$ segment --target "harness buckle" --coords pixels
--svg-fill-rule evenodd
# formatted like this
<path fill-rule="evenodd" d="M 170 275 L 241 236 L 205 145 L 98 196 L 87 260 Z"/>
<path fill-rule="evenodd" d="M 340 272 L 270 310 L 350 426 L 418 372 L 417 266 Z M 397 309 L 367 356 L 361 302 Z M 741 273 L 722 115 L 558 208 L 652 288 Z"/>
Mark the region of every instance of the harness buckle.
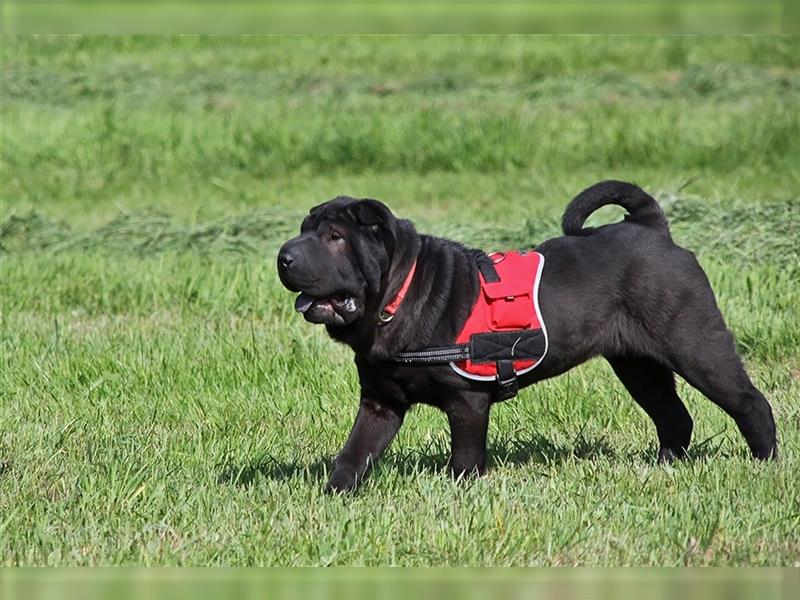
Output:
<path fill-rule="evenodd" d="M 509 360 L 499 360 L 497 363 L 497 390 L 498 400 L 506 400 L 515 397 L 519 390 L 518 382 L 516 373 L 513 367 L 513 361 Z"/>

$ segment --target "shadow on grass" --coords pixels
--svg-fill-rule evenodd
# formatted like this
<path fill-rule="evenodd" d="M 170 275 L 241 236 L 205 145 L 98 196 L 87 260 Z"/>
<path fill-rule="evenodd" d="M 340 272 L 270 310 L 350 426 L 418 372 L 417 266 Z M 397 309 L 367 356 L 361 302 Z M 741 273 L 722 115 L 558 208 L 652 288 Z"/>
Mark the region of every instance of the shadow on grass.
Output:
<path fill-rule="evenodd" d="M 299 477 L 311 481 L 321 481 L 326 477 L 329 470 L 330 461 L 323 459 L 319 459 L 309 464 L 304 464 L 296 461 L 282 462 L 270 456 L 255 463 L 243 466 L 230 464 L 220 465 L 221 471 L 218 477 L 218 483 L 234 485 L 241 487 L 249 487 L 257 477 L 261 477 L 276 481 L 283 481 Z"/>
<path fill-rule="evenodd" d="M 602 437 L 590 438 L 580 435 L 572 443 L 565 445 L 556 444 L 539 434 L 524 439 L 514 438 L 497 440 L 489 445 L 487 456 L 487 470 L 504 466 L 519 467 L 556 466 L 573 460 L 620 459 L 655 463 L 657 451 L 656 446 L 620 456 Z M 321 457 L 310 463 L 302 463 L 298 461 L 281 461 L 271 457 L 267 457 L 248 465 L 221 464 L 218 483 L 248 488 L 259 476 L 272 481 L 284 481 L 299 478 L 309 483 L 323 484 L 331 470 L 333 458 Z M 405 476 L 422 473 L 446 473 L 449 456 L 448 452 L 426 449 L 410 448 L 405 450 L 390 451 L 376 466 L 376 476 L 380 476 L 380 471 L 395 470 Z M 688 457 L 677 464 L 747 455 L 746 449 L 736 452 L 725 452 L 721 447 L 724 441 L 717 439 L 717 434 L 694 445 L 689 451 Z"/>
<path fill-rule="evenodd" d="M 598 458 L 617 458 L 617 453 L 602 437 L 593 439 L 580 435 L 571 444 L 565 445 L 555 444 L 543 436 L 537 434 L 527 439 L 515 439 L 501 440 L 494 448 L 490 448 L 490 465 L 558 465 L 573 459 L 584 460 L 590 460 Z"/>
<path fill-rule="evenodd" d="M 489 444 L 487 454 L 487 469 L 503 466 L 557 465 L 573 459 L 584 459 L 589 460 L 600 457 L 616 457 L 615 451 L 602 439 L 587 439 L 582 437 L 570 445 L 558 445 L 542 435 L 535 435 L 530 438 L 499 440 Z M 444 452 L 425 453 L 413 449 L 408 451 L 391 453 L 382 464 L 396 468 L 404 473 L 417 472 L 437 472 L 446 470 L 450 453 Z"/>
<path fill-rule="evenodd" d="M 488 469 L 498 466 L 558 465 L 573 459 L 590 460 L 597 458 L 613 458 L 617 456 L 615 452 L 602 438 L 590 439 L 580 436 L 571 446 L 558 445 L 541 435 L 535 435 L 530 438 L 502 440 L 489 445 L 488 452 Z M 270 457 L 248 465 L 222 464 L 218 483 L 249 487 L 258 476 L 275 481 L 283 481 L 295 478 L 301 478 L 310 482 L 323 482 L 329 473 L 332 460 L 321 458 L 306 464 L 295 461 L 283 462 Z M 388 468 L 395 469 L 404 474 L 419 473 L 436 473 L 446 471 L 449 453 L 439 451 L 427 452 L 412 448 L 404 451 L 391 451 L 378 464 L 378 471 Z"/>
<path fill-rule="evenodd" d="M 591 438 L 580 433 L 570 444 L 557 444 L 537 433 L 528 438 L 513 438 L 496 440 L 489 444 L 487 455 L 487 470 L 505 466 L 518 467 L 557 466 L 572 460 L 616 459 L 656 464 L 657 446 L 620 454 L 605 441 L 603 437 Z M 281 461 L 269 456 L 247 465 L 221 464 L 217 483 L 248 487 L 259 477 L 274 481 L 284 481 L 299 478 L 309 483 L 323 484 L 332 468 L 333 458 L 321 457 L 309 463 L 294 461 Z M 422 473 L 443 473 L 447 471 L 449 452 L 430 448 L 412 448 L 391 450 L 376 465 L 377 477 L 383 470 L 395 470 L 404 476 Z M 725 429 L 703 440 L 699 440 L 690 447 L 688 456 L 674 464 L 749 456 L 746 448 L 725 451 L 724 446 L 731 441 L 727 436 L 721 437 Z M 0 476 L 5 468 L 0 460 Z"/>

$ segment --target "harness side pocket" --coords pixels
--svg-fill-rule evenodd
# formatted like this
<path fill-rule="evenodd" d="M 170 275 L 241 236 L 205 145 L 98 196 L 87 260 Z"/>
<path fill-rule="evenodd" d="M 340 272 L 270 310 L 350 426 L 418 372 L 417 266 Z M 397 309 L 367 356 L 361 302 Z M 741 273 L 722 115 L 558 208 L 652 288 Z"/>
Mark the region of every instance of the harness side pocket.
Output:
<path fill-rule="evenodd" d="M 513 329 L 526 329 L 532 325 L 534 312 L 531 282 L 523 280 L 509 280 L 484 284 L 483 289 L 489 310 L 488 318 L 491 329 L 497 331 Z"/>

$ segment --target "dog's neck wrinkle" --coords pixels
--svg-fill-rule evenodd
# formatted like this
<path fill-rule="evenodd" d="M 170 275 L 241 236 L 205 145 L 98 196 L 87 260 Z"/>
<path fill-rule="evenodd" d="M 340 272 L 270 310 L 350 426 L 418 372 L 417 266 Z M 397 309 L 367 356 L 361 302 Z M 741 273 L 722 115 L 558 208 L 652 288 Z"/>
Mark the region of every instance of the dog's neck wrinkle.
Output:
<path fill-rule="evenodd" d="M 417 257 L 417 271 L 403 303 L 390 323 L 378 326 L 373 345 L 367 353 L 367 357 L 379 360 L 389 359 L 399 352 L 433 346 L 452 344 L 467 318 L 478 291 L 477 267 L 472 251 L 455 242 L 431 236 L 423 235 L 418 238 L 420 242 Z M 399 289 L 414 258 L 400 262 L 408 264 L 403 271 L 392 276 L 393 286 Z M 392 298 L 391 292 L 386 296 Z"/>

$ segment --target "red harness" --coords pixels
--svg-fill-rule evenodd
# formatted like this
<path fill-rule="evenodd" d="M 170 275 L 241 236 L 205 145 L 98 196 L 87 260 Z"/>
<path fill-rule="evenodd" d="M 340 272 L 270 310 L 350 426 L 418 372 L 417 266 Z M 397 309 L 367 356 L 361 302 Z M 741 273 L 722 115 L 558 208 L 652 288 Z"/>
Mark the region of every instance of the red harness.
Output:
<path fill-rule="evenodd" d="M 470 314 L 453 345 L 427 348 L 397 353 L 393 362 L 411 365 L 449 364 L 457 373 L 469 379 L 497 382 L 497 396 L 501 399 L 513 397 L 519 390 L 516 377 L 529 371 L 539 364 L 547 352 L 548 341 L 545 327 L 538 303 L 538 291 L 545 257 L 534 251 L 512 251 L 487 255 L 476 251 L 476 260 L 479 272 L 480 289 Z M 416 262 L 412 267 L 395 299 L 381 312 L 380 319 L 383 323 L 389 322 L 398 308 L 409 287 L 416 267 Z"/>
<path fill-rule="evenodd" d="M 543 359 L 547 344 L 546 332 L 538 304 L 538 289 L 545 257 L 536 252 L 508 251 L 489 254 L 500 281 L 486 282 L 483 274 L 479 275 L 481 288 L 472 311 L 456 339 L 457 344 L 468 343 L 473 334 L 493 332 L 516 332 L 526 330 L 541 330 L 544 337 L 544 353 L 536 359 L 513 360 L 513 369 L 517 375 L 527 372 L 535 367 Z M 450 363 L 451 367 L 464 377 L 479 380 L 494 380 L 498 373 L 497 362 L 476 362 L 468 359 L 463 361 Z"/>

